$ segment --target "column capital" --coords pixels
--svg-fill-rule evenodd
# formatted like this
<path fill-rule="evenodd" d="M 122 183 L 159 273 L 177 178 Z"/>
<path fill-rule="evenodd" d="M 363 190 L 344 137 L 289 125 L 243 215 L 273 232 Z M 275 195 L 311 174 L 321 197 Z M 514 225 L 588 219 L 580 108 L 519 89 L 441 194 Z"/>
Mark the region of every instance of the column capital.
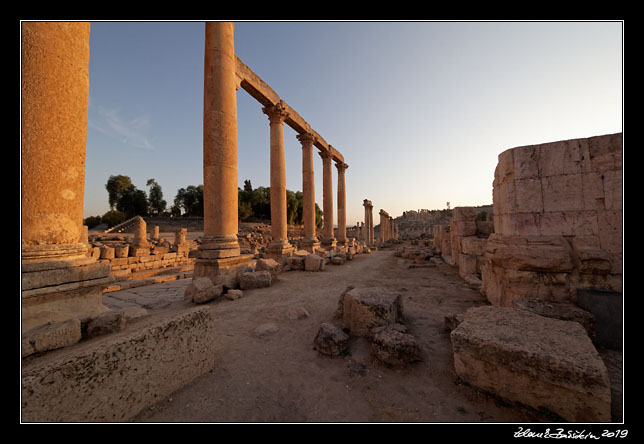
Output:
<path fill-rule="evenodd" d="M 281 101 L 273 105 L 269 105 L 262 108 L 262 112 L 267 115 L 271 124 L 276 123 L 283 123 L 288 116 L 289 115 L 282 101 Z"/>
<path fill-rule="evenodd" d="M 332 154 L 330 151 L 326 150 L 323 150 L 318 153 L 324 162 L 328 162 L 330 163 L 332 159 Z"/>
<path fill-rule="evenodd" d="M 348 164 L 340 162 L 336 162 L 336 168 L 337 168 L 339 173 L 343 173 L 349 166 Z"/>
<path fill-rule="evenodd" d="M 296 135 L 296 137 L 301 143 L 303 147 L 312 145 L 316 140 L 315 136 L 311 133 L 305 132 L 307 133 L 301 133 Z"/>

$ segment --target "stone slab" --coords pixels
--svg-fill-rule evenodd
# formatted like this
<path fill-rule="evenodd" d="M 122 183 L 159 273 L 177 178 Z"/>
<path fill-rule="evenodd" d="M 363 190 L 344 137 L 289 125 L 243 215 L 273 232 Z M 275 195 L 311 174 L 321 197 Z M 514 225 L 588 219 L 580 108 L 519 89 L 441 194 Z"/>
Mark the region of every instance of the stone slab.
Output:
<path fill-rule="evenodd" d="M 22 403 L 21 418 L 23 422 L 121 422 L 126 421 L 147 407 L 182 387 L 214 367 L 215 343 L 212 339 L 214 323 L 210 308 L 206 306 L 190 306 L 179 310 L 166 310 L 139 320 L 120 332 L 85 341 L 38 357 L 25 358 L 22 367 Z"/>
<path fill-rule="evenodd" d="M 611 399 L 608 375 L 605 365 L 584 329 L 579 323 L 548 318 L 523 310 L 504 307 L 485 306 L 468 309 L 463 321 L 451 334 L 455 369 L 460 378 L 469 384 L 513 402 L 517 402 L 538 409 L 544 409 L 554 413 L 565 420 L 575 422 L 606 422 L 611 420 L 610 407 Z"/>
<path fill-rule="evenodd" d="M 403 310 L 402 295 L 387 288 L 379 287 L 373 287 L 371 288 L 355 288 L 343 294 L 343 328 L 349 329 L 352 335 L 357 336 L 371 336 L 371 329 L 393 323 L 401 323 L 403 320 Z"/>

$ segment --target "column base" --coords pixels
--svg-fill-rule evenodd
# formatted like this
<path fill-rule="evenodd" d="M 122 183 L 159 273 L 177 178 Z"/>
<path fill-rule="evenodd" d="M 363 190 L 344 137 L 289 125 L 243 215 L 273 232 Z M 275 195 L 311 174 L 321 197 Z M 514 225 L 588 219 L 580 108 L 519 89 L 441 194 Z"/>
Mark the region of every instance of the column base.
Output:
<path fill-rule="evenodd" d="M 317 238 L 306 238 L 301 240 L 300 245 L 302 249 L 308 251 L 312 253 L 314 253 L 316 249 L 320 248 L 321 245 Z"/>
<path fill-rule="evenodd" d="M 281 240 L 270 242 L 265 250 L 264 254 L 266 257 L 278 260 L 285 256 L 290 256 L 295 251 L 295 247 L 287 241 Z"/>
<path fill-rule="evenodd" d="M 110 270 L 109 265 L 97 262 L 95 258 L 81 257 L 75 257 L 65 260 L 59 257 L 55 260 L 35 261 L 23 260 L 21 277 L 22 297 L 22 331 L 24 332 L 48 323 L 61 322 L 76 318 L 82 322 L 86 322 L 109 310 L 102 303 L 102 294 L 104 289 L 113 282 L 113 278 L 109 276 Z"/>
<path fill-rule="evenodd" d="M 202 243 L 199 247 L 199 257 L 205 259 L 215 259 L 232 258 L 240 256 L 240 249 L 237 237 L 237 235 L 221 236 L 213 236 L 209 235 L 202 238 Z"/>
<path fill-rule="evenodd" d="M 198 278 L 207 277 L 216 285 L 221 284 L 228 288 L 239 288 L 239 282 L 237 275 L 240 270 L 248 266 L 248 263 L 255 257 L 250 254 L 244 254 L 226 258 L 206 258 L 200 257 L 195 261 L 193 275 L 193 280 Z"/>
<path fill-rule="evenodd" d="M 323 248 L 335 247 L 337 243 L 337 241 L 335 237 L 326 237 L 321 240 L 321 244 Z"/>

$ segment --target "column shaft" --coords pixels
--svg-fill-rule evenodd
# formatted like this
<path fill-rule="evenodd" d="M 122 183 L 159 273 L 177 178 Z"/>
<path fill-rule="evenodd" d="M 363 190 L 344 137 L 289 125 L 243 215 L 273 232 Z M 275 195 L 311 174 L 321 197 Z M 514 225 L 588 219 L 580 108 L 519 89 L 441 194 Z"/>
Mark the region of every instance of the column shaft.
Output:
<path fill-rule="evenodd" d="M 344 163 L 337 163 L 336 165 L 338 172 L 338 184 L 337 195 L 338 201 L 337 205 L 338 209 L 338 226 L 337 235 L 338 243 L 342 245 L 346 244 L 346 196 L 345 173 L 348 165 Z"/>
<path fill-rule="evenodd" d="M 324 151 L 319 153 L 323 161 L 323 206 L 324 220 L 322 244 L 326 246 L 333 246 L 337 243 L 334 236 L 333 221 L 334 217 L 333 204 L 332 177 L 332 154 L 328 151 Z"/>
<path fill-rule="evenodd" d="M 234 24 L 230 22 L 207 22 L 205 26 L 204 100 L 203 153 L 204 195 L 204 236 L 200 251 L 200 258 L 222 258 L 239 256 L 240 252 L 237 238 L 238 228 L 238 195 L 236 87 L 236 60 L 234 50 Z"/>
<path fill-rule="evenodd" d="M 319 246 L 319 242 L 316 236 L 315 194 L 314 177 L 313 148 L 314 137 L 309 133 L 304 133 L 297 136 L 302 145 L 302 166 L 303 188 L 303 214 L 304 236 L 301 246 L 309 251 L 313 251 L 314 247 Z"/>

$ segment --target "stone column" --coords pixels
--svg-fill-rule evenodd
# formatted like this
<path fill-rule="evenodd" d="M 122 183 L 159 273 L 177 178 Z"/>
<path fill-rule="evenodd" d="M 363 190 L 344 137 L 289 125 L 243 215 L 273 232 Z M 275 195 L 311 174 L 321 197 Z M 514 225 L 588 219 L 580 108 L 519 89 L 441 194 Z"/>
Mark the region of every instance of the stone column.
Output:
<path fill-rule="evenodd" d="M 296 136 L 302 145 L 302 163 L 303 185 L 303 214 L 304 236 L 302 240 L 302 248 L 308 251 L 312 252 L 321 245 L 316 236 L 315 194 L 314 177 L 313 150 L 314 136 L 309 133 L 304 133 Z"/>
<path fill-rule="evenodd" d="M 339 245 L 345 245 L 347 237 L 346 236 L 346 195 L 345 176 L 345 172 L 348 167 L 347 163 L 336 163 L 336 167 L 338 171 L 338 181 L 337 196 L 338 200 L 337 205 L 338 214 L 337 218 L 338 222 L 337 241 Z"/>
<path fill-rule="evenodd" d="M 193 272 L 193 280 L 206 276 L 215 284 L 222 284 L 233 289 L 238 283 L 236 276 L 239 268 L 243 267 L 252 259 L 252 255 L 240 255 L 240 249 L 237 237 L 238 229 L 238 175 L 236 93 L 238 85 L 236 74 L 236 58 L 234 50 L 234 24 L 230 22 L 206 22 L 205 27 L 203 148 L 204 218 L 204 233 Z"/>
<path fill-rule="evenodd" d="M 374 243 L 373 221 L 372 210 L 373 209 L 372 202 L 366 199 L 363 201 L 363 205 L 365 208 L 365 223 L 364 221 L 365 229 L 365 233 L 364 233 L 366 245 L 373 245 Z"/>
<path fill-rule="evenodd" d="M 293 251 L 294 247 L 288 243 L 287 226 L 286 187 L 285 160 L 283 128 L 283 122 L 288 116 L 282 101 L 274 105 L 264 107 L 262 111 L 268 116 L 270 124 L 270 187 L 271 229 L 272 239 L 268 246 L 267 253 L 271 256 L 280 257 Z"/>
<path fill-rule="evenodd" d="M 22 81 L 21 186 L 22 326 L 23 332 L 49 322 L 60 322 L 75 318 L 87 320 L 107 310 L 102 304 L 101 291 L 110 282 L 108 265 L 97 263 L 95 258 L 86 257 L 87 247 L 83 242 L 83 205 L 85 170 L 85 157 L 89 83 L 89 46 L 90 24 L 78 22 L 23 22 L 21 26 Z"/>
<path fill-rule="evenodd" d="M 203 152 L 204 196 L 204 234 L 198 257 L 206 259 L 234 257 L 240 255 L 240 247 L 237 239 L 238 223 L 237 121 L 236 106 L 236 61 L 234 49 L 234 24 L 230 22 L 206 22 L 205 27 L 204 99 Z"/>
<path fill-rule="evenodd" d="M 334 236 L 333 219 L 333 203 L 332 180 L 332 154 L 328 151 L 322 151 L 319 153 L 323 162 L 323 206 L 324 220 L 322 245 L 326 247 L 334 247 L 337 243 Z"/>
<path fill-rule="evenodd" d="M 385 217 L 382 208 L 379 212 L 380 218 L 380 223 L 379 240 L 380 244 L 383 244 L 385 240 L 385 230 L 386 232 L 385 223 Z"/>

